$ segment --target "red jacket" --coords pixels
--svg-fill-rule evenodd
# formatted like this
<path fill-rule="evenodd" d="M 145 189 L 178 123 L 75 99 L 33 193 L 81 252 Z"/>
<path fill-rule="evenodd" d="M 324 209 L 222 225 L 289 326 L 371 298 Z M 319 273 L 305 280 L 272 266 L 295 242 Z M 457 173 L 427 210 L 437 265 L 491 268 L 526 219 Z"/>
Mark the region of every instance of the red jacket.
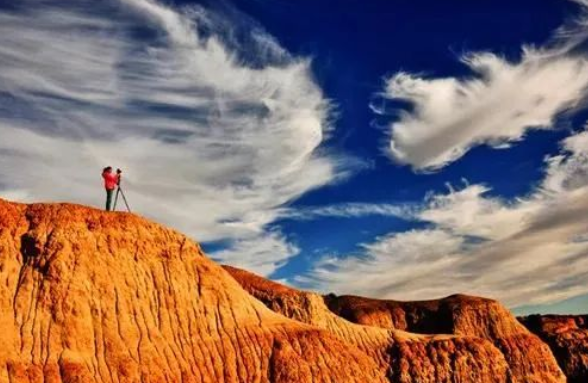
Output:
<path fill-rule="evenodd" d="M 109 172 L 104 172 L 103 171 L 102 176 L 104 180 L 104 187 L 108 190 L 114 190 L 118 184 L 119 180 L 119 175 L 116 174 L 112 172 L 108 173 Z"/>

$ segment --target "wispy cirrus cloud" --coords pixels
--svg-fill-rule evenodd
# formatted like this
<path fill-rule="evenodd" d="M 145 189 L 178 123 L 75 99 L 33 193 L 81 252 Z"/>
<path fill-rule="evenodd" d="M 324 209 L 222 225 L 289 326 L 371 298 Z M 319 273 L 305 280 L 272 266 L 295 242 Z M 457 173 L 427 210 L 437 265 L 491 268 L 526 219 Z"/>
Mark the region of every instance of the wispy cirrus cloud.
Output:
<path fill-rule="evenodd" d="M 405 100 L 413 106 L 409 111 L 404 111 L 390 127 L 390 141 L 386 151 L 394 161 L 412 166 L 417 171 L 435 171 L 460 158 L 474 146 L 485 145 L 502 148 L 522 139 L 527 131 L 534 129 L 552 129 L 554 121 L 560 113 L 584 105 L 588 90 L 588 56 L 578 48 L 588 37 L 588 28 L 584 1 L 578 1 L 582 8 L 583 16 L 564 26 L 542 47 L 524 46 L 519 60 L 509 60 L 493 52 L 473 52 L 465 54 L 461 59 L 471 72 L 470 76 L 458 77 L 433 78 L 405 72 L 400 72 L 387 79 L 384 94 L 387 98 Z"/>
<path fill-rule="evenodd" d="M 317 151 L 330 129 L 330 104 L 312 78 L 309 60 L 289 55 L 273 38 L 253 23 L 225 19 L 224 15 L 199 7 L 176 9 L 153 0 L 69 1 L 24 0 L 0 13 L 0 178 L 4 180 L 0 194 L 22 200 L 61 200 L 97 205 L 102 199 L 100 172 L 104 165 L 122 166 L 130 204 L 136 211 L 171 225 L 203 241 L 227 240 L 239 249 L 242 263 L 269 274 L 296 250 L 282 236 L 266 229 L 282 205 L 310 190 L 335 181 L 344 175 L 348 163 L 346 159 Z M 228 28 L 242 28 L 243 41 Z M 269 248 L 275 253 L 259 258 L 259 252 Z M 222 259 L 233 259 L 223 252 L 216 255 Z"/>
<path fill-rule="evenodd" d="M 400 233 L 393 233 L 363 245 L 358 253 L 345 257 L 331 256 L 323 258 L 308 275 L 293 280 L 298 284 L 324 291 L 365 295 L 382 298 L 411 299 L 428 299 L 460 292 L 497 298 L 511 306 L 548 303 L 588 293 L 588 286 L 585 282 L 588 275 L 588 202 L 588 131 L 583 131 L 571 136 L 562 142 L 562 153 L 547 159 L 545 177 L 535 191 L 526 197 L 508 201 L 487 195 L 491 189 L 481 185 L 470 185 L 461 190 L 431 196 L 413 218 L 429 224 L 428 228 Z"/>
<path fill-rule="evenodd" d="M 345 203 L 329 205 L 313 206 L 297 207 L 293 209 L 285 208 L 278 211 L 279 218 L 305 221 L 317 219 L 322 217 L 341 218 L 353 218 L 370 216 L 403 217 L 414 213 L 415 207 L 414 205 L 407 203 L 403 205 L 399 204 L 381 203 L 368 203 L 355 202 L 351 203 Z"/>

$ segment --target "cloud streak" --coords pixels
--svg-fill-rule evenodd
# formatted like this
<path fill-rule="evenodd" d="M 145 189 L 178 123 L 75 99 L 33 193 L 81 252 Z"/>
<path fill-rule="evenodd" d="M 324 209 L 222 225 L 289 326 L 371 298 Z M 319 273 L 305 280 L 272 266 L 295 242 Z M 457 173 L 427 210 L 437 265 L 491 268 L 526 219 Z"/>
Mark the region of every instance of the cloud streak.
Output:
<path fill-rule="evenodd" d="M 203 241 L 234 240 L 245 265 L 250 261 L 253 269 L 269 273 L 281 262 L 295 253 L 293 246 L 267 228 L 281 206 L 310 190 L 336 181 L 345 174 L 347 160 L 317 151 L 329 131 L 330 105 L 313 79 L 308 60 L 292 57 L 258 27 L 218 22 L 223 16 L 198 7 L 180 10 L 149 0 L 127 0 L 99 2 L 25 0 L 10 10 L 0 11 L 0 155 L 0 178 L 10 182 L 2 186 L 2 195 L 22 200 L 58 200 L 94 204 L 103 199 L 99 174 L 102 167 L 110 164 L 124 168 L 128 197 L 135 210 L 179 229 Z M 224 39 L 229 27 L 252 29 L 245 47 Z M 258 260 L 259 247 L 271 242 L 276 254 Z M 266 52 L 249 63 L 242 51 Z M 251 214 L 264 219 L 246 220 Z M 261 242 L 257 247 L 250 243 L 256 238 Z M 218 253 L 221 260 L 228 253 Z"/>
<path fill-rule="evenodd" d="M 401 218 L 414 213 L 414 207 L 409 204 L 402 205 L 381 203 L 382 204 L 364 203 L 344 203 L 322 206 L 298 207 L 294 209 L 290 209 L 286 208 L 279 211 L 279 218 L 304 221 L 308 221 L 325 217 L 338 218 L 354 218 L 371 216 L 397 217 Z"/>
<path fill-rule="evenodd" d="M 414 170 L 427 172 L 436 171 L 460 158 L 473 147 L 483 145 L 499 148 L 504 148 L 521 139 L 530 129 L 552 129 L 556 117 L 563 112 L 584 105 L 588 89 L 588 58 L 576 48 L 586 39 L 586 18 L 582 17 L 572 24 L 562 27 L 544 47 L 523 46 L 520 60 L 510 60 L 490 52 L 474 52 L 464 55 L 461 60 L 471 72 L 471 76 L 459 77 L 432 78 L 404 72 L 400 72 L 387 79 L 384 94 L 386 98 L 408 101 L 413 107 L 401 113 L 399 119 L 391 124 L 389 145 L 386 150 L 390 157 L 399 163 L 410 165 Z M 581 2 L 583 12 L 586 7 L 585 2 Z"/>

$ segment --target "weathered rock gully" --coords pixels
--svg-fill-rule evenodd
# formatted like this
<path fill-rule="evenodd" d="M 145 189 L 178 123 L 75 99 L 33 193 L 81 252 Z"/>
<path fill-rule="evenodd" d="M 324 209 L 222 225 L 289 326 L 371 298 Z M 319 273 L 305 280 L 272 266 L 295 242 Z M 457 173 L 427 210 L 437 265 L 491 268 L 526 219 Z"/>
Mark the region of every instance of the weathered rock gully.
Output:
<path fill-rule="evenodd" d="M 531 331 L 536 334 L 549 345 L 561 367 L 568 378 L 568 383 L 584 383 L 588 382 L 588 315 L 546 315 L 544 316 L 534 315 L 518 319 Z"/>
<path fill-rule="evenodd" d="M 565 378 L 545 344 L 511 320 L 510 313 L 495 302 L 480 300 L 493 309 L 480 315 L 468 310 L 469 303 L 454 303 L 451 326 L 443 328 L 445 335 L 409 333 L 418 326 L 406 314 L 404 327 L 399 321 L 366 323 L 337 311 L 333 302 L 315 294 L 293 290 L 236 269 L 224 269 L 207 258 L 198 245 L 179 233 L 130 214 L 109 213 L 70 204 L 18 204 L 0 201 L 0 383 L 41 382 L 53 383 L 96 382 L 277 382 L 339 383 L 361 382 L 564 382 Z"/>

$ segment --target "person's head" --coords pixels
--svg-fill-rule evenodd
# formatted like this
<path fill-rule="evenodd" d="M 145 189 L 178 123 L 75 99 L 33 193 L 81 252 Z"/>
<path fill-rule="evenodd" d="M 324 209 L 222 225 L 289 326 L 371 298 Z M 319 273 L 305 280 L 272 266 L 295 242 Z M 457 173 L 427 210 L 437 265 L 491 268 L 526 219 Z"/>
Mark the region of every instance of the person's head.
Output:
<path fill-rule="evenodd" d="M 107 173 L 111 173 L 112 171 L 112 167 L 110 166 L 106 167 L 103 170 L 103 172 Z"/>

